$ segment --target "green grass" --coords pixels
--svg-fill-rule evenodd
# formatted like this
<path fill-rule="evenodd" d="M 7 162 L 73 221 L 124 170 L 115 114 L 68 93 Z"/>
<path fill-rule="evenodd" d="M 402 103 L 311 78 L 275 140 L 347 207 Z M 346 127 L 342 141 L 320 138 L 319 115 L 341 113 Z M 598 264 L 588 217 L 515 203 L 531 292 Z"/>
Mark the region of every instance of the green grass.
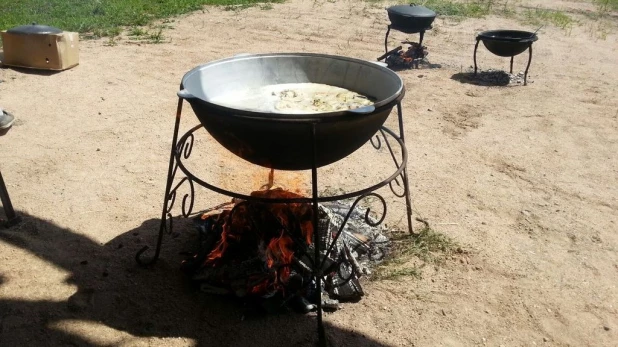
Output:
<path fill-rule="evenodd" d="M 280 2 L 284 0 L 0 0 L 0 31 L 16 26 L 35 22 L 39 24 L 54 26 L 67 31 L 76 31 L 92 37 L 111 36 L 118 35 L 126 27 L 145 26 L 155 20 L 202 9 L 204 5 L 239 6 L 256 5 L 274 2 Z"/>
<path fill-rule="evenodd" d="M 413 235 L 407 234 L 401 237 L 394 239 L 398 252 L 398 256 L 402 258 L 408 258 L 415 257 L 425 262 L 439 262 L 442 258 L 443 255 L 452 253 L 457 247 L 456 243 L 446 235 L 435 231 L 430 226 L 425 226 L 419 233 L 418 235 Z"/>
<path fill-rule="evenodd" d="M 530 24 L 537 26 L 546 25 L 544 24 L 550 23 L 554 25 L 563 29 L 566 29 L 572 26 L 575 21 L 571 17 L 564 13 L 560 11 L 549 10 L 545 9 L 529 9 L 523 12 L 524 21 Z"/>
<path fill-rule="evenodd" d="M 495 4 L 496 0 L 468 0 L 464 2 L 458 2 L 450 0 L 421 0 L 419 1 L 413 1 L 416 5 L 421 5 L 431 9 L 441 16 L 468 17 L 480 18 L 490 13 Z M 383 0 L 363 0 L 366 2 L 380 4 L 384 2 Z M 406 0 L 399 0 L 399 4 L 410 4 L 412 1 Z"/>
<path fill-rule="evenodd" d="M 618 11 L 618 0 L 595 0 L 600 12 Z"/>
<path fill-rule="evenodd" d="M 455 2 L 448 0 L 427 0 L 425 1 L 420 1 L 419 4 L 432 9 L 439 15 L 447 16 L 466 17 L 470 17 L 479 18 L 488 15 L 492 9 L 494 2 L 493 0 L 481 0 L 462 2 Z"/>
<path fill-rule="evenodd" d="M 429 225 L 426 225 L 417 235 L 411 235 L 407 234 L 393 239 L 394 247 L 394 254 L 391 258 L 384 262 L 377 268 L 372 277 L 373 279 L 380 280 L 388 279 L 392 280 L 402 277 L 420 277 L 421 273 L 421 269 L 414 264 L 416 260 L 420 260 L 424 263 L 440 264 L 448 256 L 456 252 L 463 252 L 451 238 L 432 229 Z"/>
<path fill-rule="evenodd" d="M 521 10 L 517 8 L 517 3 L 507 0 L 464 0 L 460 1 L 446 0 L 425 0 L 416 2 L 417 4 L 425 6 L 437 12 L 438 15 L 459 18 L 481 18 L 490 14 L 510 18 L 516 18 L 527 24 L 537 26 L 550 24 L 565 29 L 571 27 L 576 21 L 564 12 L 544 9 L 531 9 Z M 599 11 L 607 12 L 613 10 L 618 9 L 618 0 L 594 0 L 599 7 Z M 403 0 L 399 3 L 409 3 Z"/>

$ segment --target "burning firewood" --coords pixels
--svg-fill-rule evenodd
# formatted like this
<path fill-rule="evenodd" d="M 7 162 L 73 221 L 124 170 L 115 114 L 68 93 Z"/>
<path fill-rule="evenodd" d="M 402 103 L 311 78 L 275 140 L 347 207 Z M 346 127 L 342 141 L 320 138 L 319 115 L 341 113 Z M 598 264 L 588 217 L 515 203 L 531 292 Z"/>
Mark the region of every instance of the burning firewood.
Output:
<path fill-rule="evenodd" d="M 384 59 L 390 68 L 409 68 L 414 67 L 418 68 L 420 61 L 428 55 L 427 47 L 423 46 L 416 42 L 406 41 L 401 42 L 403 44 L 407 44 L 410 46 L 404 51 L 402 46 L 399 46 L 378 58 L 378 60 Z"/>
<path fill-rule="evenodd" d="M 306 203 L 267 203 L 252 201 L 236 201 L 215 211 L 209 211 L 194 219 L 200 235 L 200 250 L 184 262 L 184 268 L 200 286 L 201 290 L 209 294 L 232 295 L 243 298 L 279 299 L 284 304 L 300 312 L 308 312 L 315 309 L 316 292 L 322 291 L 322 304 L 325 309 L 338 309 L 340 301 L 358 301 L 364 294 L 359 279 L 367 272 L 366 265 L 361 264 L 358 259 L 368 262 L 380 246 L 373 241 L 382 238 L 380 231 L 364 225 L 364 211 L 353 211 L 351 216 L 341 235 L 337 238 L 343 218 L 349 209 L 346 205 L 319 206 L 318 225 L 320 232 L 320 256 L 316 259 L 314 245 L 313 206 Z M 251 192 L 252 197 L 276 199 L 295 199 L 303 196 L 281 189 L 267 189 Z M 323 288 L 316 288 L 314 278 L 316 271 L 324 274 Z M 272 174 L 268 185 L 272 187 Z M 322 264 L 318 271 L 318 263 Z"/>

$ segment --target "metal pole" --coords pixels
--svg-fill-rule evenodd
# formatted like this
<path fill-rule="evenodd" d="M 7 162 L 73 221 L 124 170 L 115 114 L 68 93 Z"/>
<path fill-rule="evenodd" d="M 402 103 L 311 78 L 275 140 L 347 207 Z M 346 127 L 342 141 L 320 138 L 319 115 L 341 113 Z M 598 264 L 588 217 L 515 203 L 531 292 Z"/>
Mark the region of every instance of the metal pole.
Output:
<path fill-rule="evenodd" d="M 410 234 L 414 234 L 412 223 L 412 203 L 411 203 L 409 187 L 407 171 L 407 163 L 403 163 L 405 167 L 402 173 L 402 177 L 405 191 L 406 208 L 408 225 L 408 230 Z M 398 120 L 399 122 L 400 138 L 405 147 L 404 129 L 403 124 L 403 118 L 401 102 L 400 100 L 397 104 Z"/>
<path fill-rule="evenodd" d="M 513 71 L 513 66 L 514 56 L 511 56 L 510 65 L 510 72 L 512 75 Z"/>
<path fill-rule="evenodd" d="M 320 254 L 321 232 L 318 226 L 318 192 L 317 169 L 317 159 L 316 124 L 313 122 L 311 132 L 313 149 L 312 164 L 312 194 L 313 216 L 314 252 L 315 261 L 314 264 L 314 272 L 317 295 L 317 309 L 318 347 L 326 347 L 326 338 L 322 318 L 322 291 L 321 287 L 322 277 L 322 261 L 320 261 Z"/>
<path fill-rule="evenodd" d="M 168 212 L 169 196 L 174 177 L 175 154 L 177 149 L 177 141 L 180 121 L 182 108 L 183 99 L 179 97 L 176 117 L 170 156 L 164 201 L 162 209 L 161 219 L 154 257 L 147 261 L 142 261 L 141 256 L 150 247 L 145 246 L 136 254 L 135 259 L 139 264 L 144 266 L 153 264 L 158 260 L 161 248 L 163 234 L 166 229 L 166 225 L 168 217 Z"/>
<path fill-rule="evenodd" d="M 0 173 L 0 199 L 6 215 L 7 219 L 6 226 L 11 226 L 16 224 L 20 221 L 14 210 L 11 202 L 10 197 L 5 185 L 1 172 Z"/>
<path fill-rule="evenodd" d="M 385 37 L 384 45 L 385 47 L 385 53 L 388 53 L 388 38 L 391 28 L 391 27 L 389 24 L 388 27 Z"/>
<path fill-rule="evenodd" d="M 478 74 L 477 73 L 477 51 L 480 41 L 481 40 L 477 38 L 477 41 L 474 49 L 474 53 L 473 57 L 474 61 L 474 75 Z"/>
<path fill-rule="evenodd" d="M 530 64 L 531 66 L 532 54 L 532 43 L 530 43 L 529 50 L 529 58 L 524 75 L 524 86 L 528 85 L 527 84 L 527 75 L 529 70 Z"/>

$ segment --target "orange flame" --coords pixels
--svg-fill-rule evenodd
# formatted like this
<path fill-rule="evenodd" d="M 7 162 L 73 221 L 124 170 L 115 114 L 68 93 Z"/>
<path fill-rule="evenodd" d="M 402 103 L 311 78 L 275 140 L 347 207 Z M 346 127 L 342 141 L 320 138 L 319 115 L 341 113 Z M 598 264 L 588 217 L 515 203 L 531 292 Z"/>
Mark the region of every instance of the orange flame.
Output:
<path fill-rule="evenodd" d="M 293 240 L 282 231 L 280 237 L 274 238 L 270 241 L 266 251 L 268 268 L 271 268 L 276 265 L 281 265 L 281 273 L 277 272 L 277 278 L 280 278 L 284 283 L 290 275 L 290 270 L 289 266 L 292 262 L 294 254 L 292 249 L 293 245 Z"/>
<path fill-rule="evenodd" d="M 270 281 L 266 280 L 251 288 L 250 292 L 253 294 L 261 295 L 267 292 L 269 287 L 269 282 Z"/>
<path fill-rule="evenodd" d="M 312 222 L 313 210 L 310 203 L 282 203 L 268 204 L 248 202 L 248 205 L 237 206 L 233 216 L 230 215 L 229 205 L 221 209 L 221 213 L 216 217 L 218 226 L 223 221 L 221 237 L 208 255 L 204 265 L 209 266 L 216 266 L 222 263 L 227 251 L 237 254 L 236 249 L 249 249 L 253 246 L 245 242 L 259 242 L 255 246 L 265 255 L 266 265 L 270 271 L 265 280 L 258 279 L 249 284 L 248 292 L 255 295 L 262 295 L 271 290 L 284 290 L 291 273 L 291 267 L 294 257 L 294 249 L 304 245 L 295 245 L 294 240 L 287 232 L 298 233 L 296 241 L 301 239 L 308 245 L 312 244 L 314 231 Z M 255 197 L 277 199 L 286 199 L 303 198 L 301 194 L 278 188 L 273 188 L 274 171 L 270 170 L 269 178 L 264 190 L 252 191 L 251 196 Z M 201 218 L 207 218 L 215 214 L 206 214 Z M 272 216 L 277 219 L 277 223 L 273 223 Z M 265 215 L 259 211 L 266 211 Z M 249 215 L 258 212 L 257 215 Z"/>
<path fill-rule="evenodd" d="M 223 231 L 221 234 L 221 239 L 217 243 L 213 250 L 208 255 L 206 263 L 209 264 L 213 263 L 215 260 L 219 259 L 223 256 L 225 252 L 228 247 L 228 243 L 227 239 L 230 234 L 229 231 L 229 224 L 227 220 L 223 227 Z"/>
<path fill-rule="evenodd" d="M 308 245 L 312 244 L 313 238 L 313 224 L 311 220 L 309 220 L 301 223 L 301 230 L 307 244 Z"/>

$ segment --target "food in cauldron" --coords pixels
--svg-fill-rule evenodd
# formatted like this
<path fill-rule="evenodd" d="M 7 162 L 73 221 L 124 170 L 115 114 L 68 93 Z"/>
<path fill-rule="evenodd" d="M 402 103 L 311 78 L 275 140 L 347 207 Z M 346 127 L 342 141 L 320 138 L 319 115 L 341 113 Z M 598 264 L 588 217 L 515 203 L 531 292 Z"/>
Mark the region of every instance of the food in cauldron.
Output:
<path fill-rule="evenodd" d="M 364 95 L 342 88 L 319 83 L 287 83 L 265 86 L 235 94 L 230 94 L 211 100 L 215 103 L 229 107 L 243 107 L 247 109 L 263 112 L 269 112 L 287 114 L 304 114 L 351 110 L 374 104 Z"/>

